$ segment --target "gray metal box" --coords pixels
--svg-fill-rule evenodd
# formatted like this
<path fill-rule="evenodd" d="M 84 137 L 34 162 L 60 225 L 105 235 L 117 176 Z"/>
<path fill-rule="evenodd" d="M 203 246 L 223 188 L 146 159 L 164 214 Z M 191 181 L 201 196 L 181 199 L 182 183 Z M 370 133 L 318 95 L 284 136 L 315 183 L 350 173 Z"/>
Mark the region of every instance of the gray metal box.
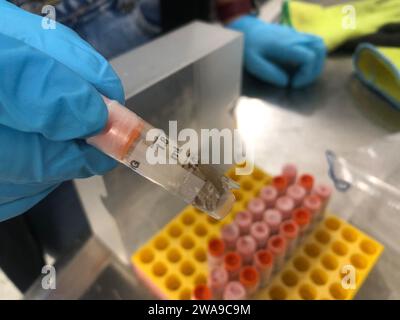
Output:
<path fill-rule="evenodd" d="M 122 80 L 127 100 L 126 105 L 151 124 L 167 131 L 169 120 L 178 120 L 178 129 L 191 127 L 192 129 L 234 127 L 234 120 L 231 111 L 240 93 L 243 43 L 241 35 L 216 25 L 194 22 L 113 60 L 112 64 Z M 180 200 L 120 164 L 116 169 L 102 177 L 97 176 L 92 178 L 74 181 L 94 234 L 124 262 L 128 264 L 131 253 L 142 243 L 146 241 L 186 205 Z"/>

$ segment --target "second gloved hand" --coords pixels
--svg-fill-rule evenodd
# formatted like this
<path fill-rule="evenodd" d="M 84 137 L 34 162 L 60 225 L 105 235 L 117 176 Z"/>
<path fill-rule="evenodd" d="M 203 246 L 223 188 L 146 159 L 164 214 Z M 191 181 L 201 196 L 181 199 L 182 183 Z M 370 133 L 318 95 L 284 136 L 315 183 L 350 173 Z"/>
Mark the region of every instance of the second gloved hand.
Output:
<path fill-rule="evenodd" d="M 261 80 L 275 85 L 281 87 L 285 87 L 290 86 L 296 88 L 304 87 L 310 84 L 319 76 L 322 71 L 326 55 L 326 49 L 322 39 L 316 36 L 300 33 L 289 27 L 273 24 L 266 23 L 253 16 L 244 16 L 235 20 L 228 25 L 229 28 L 243 32 L 245 40 L 244 57 L 244 64 L 247 71 Z"/>

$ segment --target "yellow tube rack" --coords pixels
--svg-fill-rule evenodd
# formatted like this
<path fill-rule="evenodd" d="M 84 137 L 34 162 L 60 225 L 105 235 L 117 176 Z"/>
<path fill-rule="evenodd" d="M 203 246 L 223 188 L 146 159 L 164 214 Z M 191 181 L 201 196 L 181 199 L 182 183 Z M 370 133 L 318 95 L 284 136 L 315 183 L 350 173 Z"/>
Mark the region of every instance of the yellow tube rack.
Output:
<path fill-rule="evenodd" d="M 375 240 L 348 223 L 332 215 L 327 215 L 324 220 L 320 223 L 298 248 L 279 273 L 274 276 L 269 286 L 261 289 L 254 295 L 253 299 L 352 299 L 374 266 L 383 250 L 383 246 Z M 261 188 L 271 182 L 271 178 L 257 167 L 250 176 L 236 176 L 233 168 L 226 174 L 241 185 L 240 190 L 235 190 L 236 201 L 231 214 L 221 221 L 217 221 L 191 206 L 187 207 L 152 238 L 132 255 L 131 260 L 134 270 L 137 274 L 160 299 L 190 299 L 194 286 L 201 283 L 206 283 L 207 275 L 207 256 L 206 249 L 208 241 L 212 238 L 219 236 L 220 228 L 233 220 L 236 213 L 245 209 L 249 200 L 256 196 Z M 356 276 L 354 286 L 346 289 L 342 286 L 342 280 L 347 283 L 352 275 Z"/>

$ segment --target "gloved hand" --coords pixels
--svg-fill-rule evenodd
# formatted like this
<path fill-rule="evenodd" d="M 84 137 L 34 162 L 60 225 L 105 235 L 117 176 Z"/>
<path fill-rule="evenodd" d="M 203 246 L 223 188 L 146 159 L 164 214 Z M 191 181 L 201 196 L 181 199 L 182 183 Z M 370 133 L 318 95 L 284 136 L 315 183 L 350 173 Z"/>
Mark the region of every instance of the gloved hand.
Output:
<path fill-rule="evenodd" d="M 266 23 L 252 16 L 243 16 L 230 23 L 228 27 L 244 33 L 245 44 L 244 55 L 244 63 L 247 71 L 261 80 L 271 83 L 280 87 L 285 87 L 289 85 L 295 88 L 303 87 L 312 83 L 320 74 L 323 68 L 326 52 L 324 44 L 321 38 L 306 34 L 297 32 L 290 27 Z"/>
<path fill-rule="evenodd" d="M 0 221 L 22 213 L 41 200 L 63 181 L 75 178 L 83 178 L 98 174 L 102 174 L 114 167 L 116 162 L 85 143 L 84 138 L 100 132 L 106 124 L 108 113 L 100 93 L 123 103 L 124 97 L 120 81 L 107 61 L 70 29 L 58 24 L 55 29 L 42 29 L 42 17 L 28 13 L 5 1 L 0 1 L 0 184 Z"/>

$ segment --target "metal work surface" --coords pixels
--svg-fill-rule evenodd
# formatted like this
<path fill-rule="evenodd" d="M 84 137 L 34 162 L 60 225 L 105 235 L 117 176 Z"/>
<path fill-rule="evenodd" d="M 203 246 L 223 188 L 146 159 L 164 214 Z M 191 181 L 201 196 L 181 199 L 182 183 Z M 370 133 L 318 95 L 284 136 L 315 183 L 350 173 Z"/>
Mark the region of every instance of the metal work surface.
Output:
<path fill-rule="evenodd" d="M 325 151 L 329 149 L 339 153 L 345 153 L 392 132 L 398 131 L 400 124 L 398 113 L 384 101 L 363 87 L 353 75 L 351 57 L 333 56 L 328 59 L 322 77 L 313 85 L 303 90 L 277 89 L 244 74 L 242 96 L 234 109 L 228 109 L 224 106 L 212 112 L 206 109 L 195 110 L 201 125 L 217 122 L 231 128 L 234 122 L 246 139 L 252 139 L 255 143 L 256 165 L 273 174 L 287 161 L 295 162 L 304 170 L 314 173 L 322 180 L 328 181 Z M 153 235 L 186 205 L 168 194 L 164 190 L 133 173 L 127 168 L 120 166 L 104 178 L 105 191 L 103 199 L 105 207 L 118 217 L 118 228 L 125 229 L 124 244 L 131 253 Z M 56 291 L 50 295 L 41 293 L 38 284 L 26 298 L 148 298 L 149 296 L 127 266 L 121 266 L 113 255 L 97 240 L 92 239 L 73 258 L 65 263 L 59 263 L 59 269 L 66 279 L 75 279 L 72 284 L 66 280 L 59 283 Z M 175 102 L 156 116 L 153 108 L 141 108 L 138 113 L 145 119 L 165 129 L 168 120 L 178 120 L 178 127 L 186 127 L 191 124 L 192 106 L 185 110 L 184 100 Z M 371 274 L 358 294 L 357 298 L 390 298 L 390 293 L 380 277 L 380 273 L 386 271 L 386 266 L 379 262 L 377 267 Z M 184 86 L 186 75 L 190 78 L 192 70 L 188 69 L 179 74 L 176 83 Z M 145 96 L 128 99 L 127 104 L 133 111 Z M 340 201 L 340 195 L 336 193 L 331 204 L 334 212 L 335 203 Z M 91 272 L 86 271 L 84 262 L 89 264 Z M 129 80 L 122 74 L 124 82 Z"/>
<path fill-rule="evenodd" d="M 353 79 L 350 58 L 334 57 L 328 60 L 323 76 L 316 84 L 309 88 L 295 91 L 274 89 L 252 78 L 245 76 L 243 90 L 245 97 L 240 100 L 235 111 L 237 124 L 240 129 L 250 125 L 259 129 L 256 138 L 256 164 L 271 173 L 276 172 L 283 162 L 290 160 L 298 163 L 301 167 L 327 179 L 327 167 L 323 152 L 328 148 L 340 152 L 348 151 L 395 130 L 399 124 L 394 110 L 384 102 L 358 84 L 357 80 Z M 106 189 L 111 190 L 117 186 L 112 186 L 113 181 L 122 187 L 119 193 L 110 192 L 107 201 L 112 202 L 112 207 L 125 212 L 130 221 L 124 221 L 131 230 L 131 251 L 135 249 L 148 239 L 173 217 L 185 205 L 169 196 L 162 190 L 124 168 L 119 166 L 114 173 L 114 179 L 106 180 Z M 78 278 L 77 283 L 87 287 L 72 290 L 70 281 L 65 283 L 70 289 L 63 293 L 62 282 L 58 286 L 57 293 L 47 298 L 145 298 L 149 296 L 134 276 L 122 277 L 118 268 L 110 267 L 115 260 L 103 246 L 92 239 L 91 250 L 85 247 L 75 256 L 74 260 L 84 261 L 96 266 L 102 264 L 88 277 L 83 273 L 72 270 L 69 261 L 67 270 L 62 271 Z M 358 294 L 358 298 L 384 298 L 389 296 L 385 284 L 380 281 L 380 269 L 385 268 L 378 263 L 378 269 L 371 274 Z M 141 205 L 144 210 L 132 212 L 129 207 L 131 202 Z M 27 297 L 45 298 L 44 296 L 32 295 Z M 86 269 L 79 262 L 80 270 Z M 98 280 L 92 279 L 95 274 Z"/>

